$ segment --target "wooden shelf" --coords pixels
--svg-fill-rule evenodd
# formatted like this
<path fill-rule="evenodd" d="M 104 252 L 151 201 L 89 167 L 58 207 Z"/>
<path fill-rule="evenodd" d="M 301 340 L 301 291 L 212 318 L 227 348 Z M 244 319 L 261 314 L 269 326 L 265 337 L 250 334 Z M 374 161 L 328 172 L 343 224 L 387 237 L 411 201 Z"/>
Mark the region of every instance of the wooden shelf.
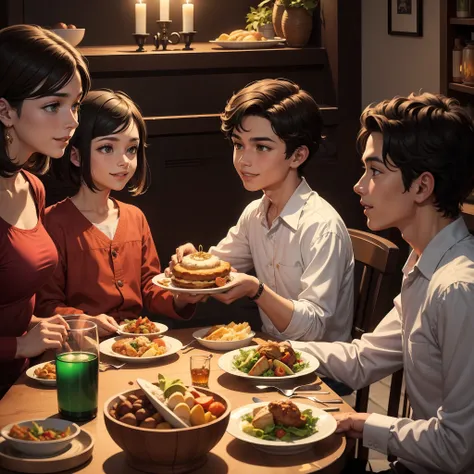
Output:
<path fill-rule="evenodd" d="M 454 25 L 473 26 L 474 26 L 474 18 L 450 18 L 450 24 Z"/>
<path fill-rule="evenodd" d="M 459 83 L 454 83 L 450 82 L 448 86 L 449 89 L 454 91 L 461 92 L 468 94 L 474 95 L 474 86 L 471 86 Z"/>

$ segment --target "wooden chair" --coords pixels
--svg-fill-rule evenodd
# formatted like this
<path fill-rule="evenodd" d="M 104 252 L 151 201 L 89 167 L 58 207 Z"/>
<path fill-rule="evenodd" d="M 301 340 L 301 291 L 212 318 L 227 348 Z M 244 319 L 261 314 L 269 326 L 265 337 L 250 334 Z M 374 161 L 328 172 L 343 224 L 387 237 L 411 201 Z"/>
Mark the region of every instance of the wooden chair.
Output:
<path fill-rule="evenodd" d="M 393 299 L 396 295 L 400 287 L 398 280 L 398 272 L 399 248 L 389 240 L 368 232 L 352 229 L 348 229 L 352 242 L 355 261 L 355 303 L 353 327 L 352 334 L 353 338 L 360 338 L 364 333 L 373 331 L 378 324 L 393 306 Z M 392 416 L 398 416 L 398 408 L 400 401 L 403 371 L 401 370 L 392 376 L 392 380 L 388 410 L 388 414 Z M 357 391 L 354 409 L 359 412 L 367 412 L 369 397 L 369 387 L 365 387 Z M 368 449 L 363 447 L 361 442 L 358 447 L 357 458 L 363 460 L 368 460 Z"/>

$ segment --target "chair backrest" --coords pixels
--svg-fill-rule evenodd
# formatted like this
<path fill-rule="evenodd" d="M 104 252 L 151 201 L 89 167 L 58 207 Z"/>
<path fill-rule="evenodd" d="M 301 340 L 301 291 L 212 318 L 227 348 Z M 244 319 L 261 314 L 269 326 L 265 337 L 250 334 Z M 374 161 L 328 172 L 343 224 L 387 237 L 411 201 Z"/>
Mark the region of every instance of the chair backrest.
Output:
<path fill-rule="evenodd" d="M 393 306 L 393 299 L 396 295 L 400 287 L 397 280 L 398 272 L 399 248 L 389 240 L 368 232 L 352 229 L 348 229 L 352 242 L 355 261 L 355 303 L 352 333 L 353 338 L 360 338 L 364 333 L 373 331 L 378 324 Z M 390 393 L 389 408 L 390 415 L 395 416 L 395 405 L 398 408 L 400 398 L 403 370 L 393 375 Z M 369 399 L 369 386 L 358 390 L 356 394 L 355 410 L 359 412 L 367 412 Z M 368 450 L 359 444 L 356 458 L 363 460 L 368 460 Z"/>
<path fill-rule="evenodd" d="M 360 338 L 364 333 L 373 331 L 380 321 L 393 306 L 392 301 L 398 289 L 393 283 L 397 275 L 399 252 L 398 247 L 389 240 L 368 232 L 352 229 L 348 229 L 352 242 L 356 267 L 355 271 L 356 276 L 354 320 L 352 334 L 353 338 Z"/>

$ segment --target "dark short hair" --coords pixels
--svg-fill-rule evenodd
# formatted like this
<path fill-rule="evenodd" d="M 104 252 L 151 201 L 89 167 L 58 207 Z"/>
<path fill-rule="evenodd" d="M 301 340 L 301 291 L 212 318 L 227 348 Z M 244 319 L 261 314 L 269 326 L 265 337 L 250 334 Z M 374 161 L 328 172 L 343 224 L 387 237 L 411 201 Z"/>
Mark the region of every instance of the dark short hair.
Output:
<path fill-rule="evenodd" d="M 61 38 L 52 32 L 33 25 L 14 25 L 0 30 L 0 97 L 6 99 L 9 103 L 20 115 L 23 101 L 27 99 L 35 99 L 47 96 L 60 90 L 69 82 L 78 70 L 81 79 L 83 96 L 87 93 L 90 87 L 90 77 L 86 63 L 78 51 Z M 4 134 L 4 126 L 0 121 L 0 176 L 8 177 L 24 168 L 41 173 L 45 172 L 49 166 L 50 158 L 36 152 L 24 166 L 17 166 L 6 153 L 6 146 Z"/>
<path fill-rule="evenodd" d="M 221 129 L 229 140 L 235 130 L 242 130 L 242 121 L 247 116 L 258 116 L 269 120 L 275 133 L 286 144 L 286 158 L 290 158 L 298 147 L 306 146 L 310 153 L 308 159 L 298 167 L 298 173 L 302 175 L 302 170 L 312 156 L 318 149 L 321 142 L 322 120 L 320 109 L 312 96 L 290 80 L 284 79 L 265 79 L 251 83 L 232 96 L 221 115 Z"/>
<path fill-rule="evenodd" d="M 65 176 L 78 188 L 84 182 L 92 191 L 99 191 L 93 181 L 91 170 L 91 144 L 93 139 L 122 132 L 127 129 L 133 121 L 137 126 L 139 134 L 139 142 L 137 154 L 137 168 L 128 185 L 129 190 L 133 196 L 145 193 L 149 182 L 149 170 L 145 152 L 147 135 L 145 122 L 140 111 L 135 103 L 124 92 L 105 89 L 89 91 L 82 103 L 79 116 L 79 125 L 67 148 L 60 165 L 61 169 L 60 175 Z M 70 160 L 72 146 L 78 149 L 80 156 L 80 166 L 76 167 Z M 57 169 L 55 160 L 53 166 Z"/>
<path fill-rule="evenodd" d="M 457 100 L 440 95 L 425 93 L 419 95 L 412 94 L 408 97 L 398 97 L 368 106 L 361 115 L 361 128 L 357 140 L 358 151 L 363 153 L 370 133 L 379 132 L 383 137 L 382 159 L 385 165 L 390 169 L 391 163 L 401 170 L 405 191 L 408 191 L 414 180 L 424 172 L 430 172 L 435 179 L 434 194 L 434 203 L 437 209 L 444 217 L 455 218 L 460 214 L 461 206 L 474 187 L 474 123 L 471 115 Z"/>

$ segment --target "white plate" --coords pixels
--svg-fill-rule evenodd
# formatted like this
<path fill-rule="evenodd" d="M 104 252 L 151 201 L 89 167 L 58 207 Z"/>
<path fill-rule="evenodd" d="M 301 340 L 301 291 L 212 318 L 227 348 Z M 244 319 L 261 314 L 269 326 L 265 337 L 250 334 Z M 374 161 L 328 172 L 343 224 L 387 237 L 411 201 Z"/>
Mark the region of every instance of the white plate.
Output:
<path fill-rule="evenodd" d="M 117 331 L 119 334 L 129 336 L 135 337 L 140 335 L 149 336 L 157 336 L 166 332 L 169 328 L 165 325 L 160 323 L 154 322 L 155 327 L 156 329 L 154 332 L 146 334 L 137 333 L 133 333 L 127 332 L 123 330 L 124 328 L 128 323 L 127 323 L 120 325 L 118 330 Z"/>
<path fill-rule="evenodd" d="M 262 41 L 224 41 L 212 40 L 209 42 L 222 47 L 224 49 L 240 49 L 238 50 L 247 49 L 265 49 L 274 47 L 286 41 L 282 38 L 275 38 L 277 39 Z"/>
<path fill-rule="evenodd" d="M 171 410 L 167 407 L 165 403 L 160 400 L 160 396 L 162 395 L 162 391 L 157 387 L 151 383 L 144 379 L 138 378 L 137 377 L 136 381 L 155 408 L 163 417 L 173 428 L 188 428 L 189 426 Z"/>
<path fill-rule="evenodd" d="M 255 332 L 251 331 L 248 337 L 244 339 L 235 341 L 221 341 L 207 340 L 202 338 L 208 333 L 211 328 L 209 327 L 207 328 L 199 329 L 193 333 L 193 337 L 203 346 L 212 350 L 226 351 L 233 350 L 243 347 L 248 346 L 251 342 L 252 338 L 255 336 Z"/>
<path fill-rule="evenodd" d="M 311 448 L 312 444 L 328 437 L 334 433 L 337 426 L 337 422 L 333 416 L 318 408 L 305 404 L 299 403 L 295 403 L 301 412 L 309 408 L 312 412 L 312 415 L 319 418 L 316 424 L 317 432 L 308 437 L 288 442 L 277 440 L 265 440 L 254 437 L 242 431 L 242 416 L 252 413 L 254 409 L 258 407 L 267 406 L 269 402 L 262 402 L 260 403 L 250 404 L 236 409 L 231 412 L 229 423 L 226 431 L 236 438 L 245 442 L 251 443 L 255 448 L 268 453 L 276 455 L 289 455 L 299 453 Z"/>
<path fill-rule="evenodd" d="M 240 354 L 240 349 L 238 349 L 224 354 L 218 359 L 218 364 L 221 369 L 230 374 L 260 382 L 272 382 L 272 383 L 285 381 L 289 379 L 297 378 L 314 372 L 319 366 L 319 361 L 313 356 L 307 353 L 301 352 L 302 361 L 309 362 L 309 366 L 301 371 L 291 375 L 287 375 L 280 377 L 275 376 L 271 377 L 257 376 L 251 376 L 235 368 L 232 363 L 235 356 Z M 258 346 L 249 346 L 241 348 L 241 350 L 254 349 Z"/>
<path fill-rule="evenodd" d="M 49 386 L 56 386 L 56 379 L 44 379 L 37 376 L 34 373 L 35 370 L 43 366 L 47 363 L 55 363 L 54 359 L 53 361 L 49 361 L 35 365 L 27 369 L 26 374 L 28 377 L 42 384 Z"/>
<path fill-rule="evenodd" d="M 35 456 L 50 456 L 58 453 L 66 448 L 73 438 L 77 437 L 80 433 L 80 429 L 78 425 L 67 420 L 52 418 L 46 419 L 39 419 L 20 421 L 5 426 L 1 431 L 1 435 L 16 449 L 28 455 Z M 71 433 L 68 437 L 47 441 L 38 441 L 22 440 L 14 438 L 9 435 L 10 430 L 15 424 L 21 427 L 33 428 L 33 421 L 45 429 L 54 429 L 59 431 L 63 431 L 70 427 Z"/>
<path fill-rule="evenodd" d="M 224 286 L 220 287 L 200 289 L 191 289 L 178 287 L 173 284 L 170 278 L 166 277 L 167 276 L 163 273 L 153 276 L 152 282 L 156 285 L 163 289 L 168 290 L 172 292 L 178 293 L 199 294 L 213 294 L 222 293 L 226 291 L 238 283 L 237 273 L 233 272 L 230 272 L 230 281 L 225 284 Z M 159 282 L 164 279 L 169 280 L 169 284 L 166 286 Z"/>
<path fill-rule="evenodd" d="M 182 343 L 178 340 L 174 338 L 167 336 L 163 336 L 162 339 L 166 344 L 167 352 L 161 355 L 150 357 L 133 357 L 122 355 L 117 353 L 112 350 L 112 346 L 117 340 L 124 339 L 126 336 L 119 336 L 117 337 L 111 338 L 104 341 L 99 345 L 100 351 L 103 354 L 117 359 L 125 362 L 134 363 L 149 363 L 169 356 L 178 352 L 182 348 Z"/>

